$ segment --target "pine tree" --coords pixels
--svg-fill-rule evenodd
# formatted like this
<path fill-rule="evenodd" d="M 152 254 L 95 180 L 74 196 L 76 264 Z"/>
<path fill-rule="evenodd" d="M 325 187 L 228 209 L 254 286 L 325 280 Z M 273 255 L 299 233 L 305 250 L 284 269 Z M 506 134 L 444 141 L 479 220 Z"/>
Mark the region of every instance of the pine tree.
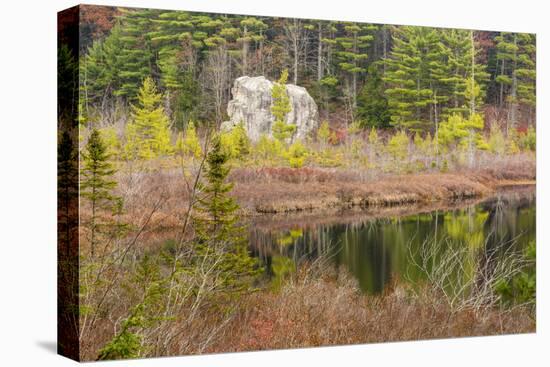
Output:
<path fill-rule="evenodd" d="M 57 108 L 59 120 L 59 127 L 70 130 L 74 127 L 76 122 L 74 116 L 79 104 L 78 91 L 79 73 L 79 68 L 75 56 L 71 50 L 67 45 L 62 44 L 58 47 L 57 62 L 57 71 L 58 87 L 57 85 L 58 103 Z"/>
<path fill-rule="evenodd" d="M 477 62 L 477 58 L 479 53 L 474 37 L 474 32 L 469 30 L 447 29 L 442 31 L 442 40 L 445 48 L 447 68 L 446 75 L 441 79 L 445 84 L 449 98 L 448 105 L 445 111 L 441 116 L 444 118 L 454 113 L 459 113 L 465 116 L 476 112 L 476 107 L 483 100 L 484 94 L 484 83 L 486 82 L 488 75 L 485 71 L 485 67 Z"/>
<path fill-rule="evenodd" d="M 518 44 L 519 42 L 521 52 L 518 57 L 518 64 L 515 73 L 517 80 L 517 94 L 516 99 L 517 103 L 522 104 L 528 107 L 528 122 L 533 126 L 535 122 L 536 92 L 536 38 L 534 34 L 520 33 L 522 34 L 518 34 Z"/>
<path fill-rule="evenodd" d="M 237 124 L 231 132 L 232 142 L 235 148 L 235 158 L 242 159 L 250 153 L 250 141 L 247 134 L 242 122 Z"/>
<path fill-rule="evenodd" d="M 147 36 L 151 41 L 151 45 L 157 51 L 157 65 L 160 72 L 161 85 L 165 88 L 172 112 L 172 117 L 177 128 L 183 129 L 189 121 L 197 117 L 201 91 L 198 81 L 199 66 L 197 62 L 200 54 L 206 47 L 202 39 L 196 39 L 192 36 L 197 29 L 197 24 L 206 20 L 193 13 L 177 11 L 166 11 L 159 14 L 154 21 L 154 26 Z"/>
<path fill-rule="evenodd" d="M 338 60 L 338 66 L 348 80 L 349 95 L 353 110 L 357 107 L 358 80 L 358 76 L 365 73 L 367 70 L 366 64 L 369 56 L 367 52 L 373 39 L 373 31 L 377 29 L 376 25 L 357 23 L 346 22 L 341 24 L 341 36 L 335 38 L 338 48 L 335 54 Z"/>
<path fill-rule="evenodd" d="M 291 110 L 290 99 L 286 90 L 286 84 L 288 76 L 288 70 L 284 69 L 278 81 L 274 83 L 271 94 L 273 100 L 271 108 L 271 112 L 274 116 L 275 120 L 272 126 L 272 131 L 273 137 L 283 143 L 292 137 L 296 129 L 296 125 L 286 123 L 286 116 Z"/>
<path fill-rule="evenodd" d="M 148 76 L 143 82 L 138 95 L 138 106 L 132 106 L 132 121 L 126 126 L 126 152 L 130 158 L 152 159 L 164 155 L 172 154 L 172 148 L 170 144 L 170 136 L 169 121 L 161 104 L 162 95 L 158 93 L 154 81 Z"/>
<path fill-rule="evenodd" d="M 72 237 L 74 233 L 73 229 L 78 226 L 78 215 L 74 212 L 78 206 L 78 188 L 79 184 L 78 179 L 78 153 L 76 141 L 76 137 L 71 135 L 68 131 L 63 131 L 59 138 L 58 144 L 57 167 L 58 213 L 58 231 L 59 243 L 64 245 L 63 251 L 60 251 L 60 255 L 69 257 L 71 254 Z"/>
<path fill-rule="evenodd" d="M 386 94 L 384 92 L 384 82 L 383 84 L 381 69 L 384 63 L 372 63 L 369 67 L 366 81 L 357 99 L 357 116 L 362 127 L 369 127 L 384 128 L 390 126 L 390 114 L 388 108 L 388 102 Z"/>
<path fill-rule="evenodd" d="M 507 102 L 509 109 L 509 120 L 511 127 L 515 127 L 518 121 L 518 108 L 519 104 L 523 104 L 529 107 L 529 121 L 533 122 L 533 108 L 536 102 L 535 91 L 536 68 L 535 64 L 536 60 L 535 35 L 524 33 L 502 33 L 494 39 L 497 43 L 497 59 L 500 63 L 500 72 L 496 79 L 500 87 L 499 99 L 501 107 Z"/>
<path fill-rule="evenodd" d="M 122 33 L 122 27 L 119 21 L 111 30 L 108 36 L 103 40 L 95 40 L 92 44 L 83 60 L 80 80 L 83 99 L 87 109 L 91 104 L 100 108 L 102 113 L 107 109 L 107 105 L 114 96 L 116 91 L 120 89 L 124 79 L 118 74 L 123 68 L 122 61 L 119 57 L 120 53 L 123 48 Z"/>
<path fill-rule="evenodd" d="M 533 108 L 536 102 L 535 91 L 536 67 L 536 55 L 535 36 L 530 34 L 506 33 L 502 32 L 499 36 L 495 37 L 497 52 L 497 59 L 500 64 L 500 72 L 495 81 L 500 85 L 499 99 L 500 107 L 504 106 L 504 102 L 508 103 L 509 113 L 509 119 L 510 127 L 515 127 L 518 121 L 518 110 L 519 104 L 523 104 L 529 107 L 529 121 L 533 122 Z"/>
<path fill-rule="evenodd" d="M 120 79 L 120 85 L 114 92 L 114 96 L 121 96 L 132 102 L 138 97 L 139 87 L 142 81 L 148 76 L 153 74 L 153 70 L 152 66 L 155 65 L 154 54 L 152 48 L 150 39 L 147 35 L 154 25 L 153 21 L 159 12 L 159 10 L 141 9 L 139 10 L 124 10 L 124 14 L 121 20 L 122 25 L 120 37 L 121 44 L 117 54 L 117 72 Z"/>
<path fill-rule="evenodd" d="M 436 131 L 439 123 L 441 114 L 445 112 L 441 105 L 449 99 L 445 91 L 447 87 L 443 80 L 446 75 L 445 48 L 441 41 L 440 31 L 426 27 L 405 26 L 393 28 L 393 47 L 390 57 L 386 60 L 387 68 L 385 80 L 389 86 L 386 90 L 392 125 L 416 131 Z"/>
<path fill-rule="evenodd" d="M 249 49 L 251 41 L 257 42 L 262 42 L 265 38 L 263 32 L 267 29 L 267 25 L 261 20 L 254 17 L 246 17 L 240 21 L 241 32 L 241 36 L 237 40 L 242 46 L 242 53 L 241 57 L 242 63 L 242 75 L 247 75 L 249 70 L 248 61 L 248 57 Z"/>
<path fill-rule="evenodd" d="M 98 130 L 94 129 L 91 134 L 87 143 L 85 150 L 82 155 L 83 159 L 82 166 L 80 188 L 81 197 L 88 199 L 91 205 L 90 232 L 90 241 L 91 257 L 95 257 L 95 250 L 98 240 L 97 236 L 101 233 L 101 229 L 102 224 L 99 219 L 99 210 L 111 210 L 115 208 L 120 199 L 111 193 L 116 186 L 116 182 L 111 178 L 116 172 L 109 160 L 109 156 L 105 145 Z"/>
<path fill-rule="evenodd" d="M 239 218 L 237 214 L 239 207 L 229 193 L 234 186 L 226 181 L 230 171 L 228 166 L 229 156 L 223 147 L 219 136 L 215 136 L 206 160 L 205 173 L 206 182 L 201 188 L 202 195 L 198 200 L 193 218 L 193 224 L 196 236 L 196 250 L 199 261 L 211 261 L 214 271 L 218 271 L 224 293 L 230 296 L 248 290 L 254 277 L 257 273 L 255 260 L 249 254 L 244 229 L 238 222 Z"/>

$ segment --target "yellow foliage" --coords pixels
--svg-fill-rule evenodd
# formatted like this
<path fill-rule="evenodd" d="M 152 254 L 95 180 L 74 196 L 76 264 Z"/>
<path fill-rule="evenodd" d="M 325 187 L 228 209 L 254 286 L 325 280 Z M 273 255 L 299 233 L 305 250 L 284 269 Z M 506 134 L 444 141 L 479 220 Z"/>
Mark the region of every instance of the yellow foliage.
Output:
<path fill-rule="evenodd" d="M 328 122 L 326 121 L 327 120 L 323 121 L 317 132 L 317 140 L 323 144 L 326 145 L 329 139 L 330 135 L 330 130 Z"/>
<path fill-rule="evenodd" d="M 409 143 L 409 138 L 405 132 L 402 130 L 397 133 L 391 137 L 387 144 L 387 149 L 394 159 L 399 160 L 403 160 L 407 157 L 408 153 Z"/>
<path fill-rule="evenodd" d="M 119 138 L 115 128 L 113 127 L 106 127 L 98 130 L 103 141 L 107 148 L 108 153 L 112 159 L 118 158 L 121 152 L 122 146 Z"/>
<path fill-rule="evenodd" d="M 289 148 L 286 154 L 289 163 L 292 168 L 299 168 L 303 166 L 308 155 L 308 151 L 301 141 L 295 141 Z"/>
<path fill-rule="evenodd" d="M 495 124 L 491 126 L 488 144 L 490 151 L 494 153 L 502 155 L 506 152 L 506 140 L 499 126 Z"/>
<path fill-rule="evenodd" d="M 176 142 L 176 152 L 183 156 L 188 156 L 194 158 L 200 158 L 202 154 L 202 150 L 198 136 L 193 122 L 190 120 L 186 129 L 185 134 L 180 133 Z"/>
<path fill-rule="evenodd" d="M 253 148 L 253 152 L 256 157 L 262 160 L 268 161 L 272 161 L 282 157 L 284 150 L 283 144 L 279 140 L 273 139 L 266 135 L 267 134 L 262 134 L 259 140 Z"/>

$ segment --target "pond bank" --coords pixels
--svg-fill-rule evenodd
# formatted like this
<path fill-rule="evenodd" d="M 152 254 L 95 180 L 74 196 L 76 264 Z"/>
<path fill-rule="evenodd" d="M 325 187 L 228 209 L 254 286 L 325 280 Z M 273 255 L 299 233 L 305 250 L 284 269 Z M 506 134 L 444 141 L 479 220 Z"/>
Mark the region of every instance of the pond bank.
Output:
<path fill-rule="evenodd" d="M 319 225 L 331 225 L 345 223 L 361 223 L 367 220 L 372 220 L 388 218 L 394 218 L 438 211 L 443 212 L 455 210 L 499 199 L 507 202 L 511 200 L 526 201 L 533 195 L 535 187 L 532 183 L 519 183 L 500 186 L 490 193 L 482 196 L 458 200 L 442 200 L 430 202 L 421 202 L 390 206 L 354 207 L 345 209 L 331 208 L 315 210 L 308 210 L 277 213 L 266 213 L 254 215 L 250 219 L 250 223 L 255 229 L 280 230 L 298 227 L 303 228 L 313 228 Z"/>
<path fill-rule="evenodd" d="M 243 210 L 243 215 L 253 215 L 301 212 L 315 212 L 373 208 L 380 209 L 395 207 L 417 205 L 423 206 L 443 202 L 454 202 L 487 197 L 502 187 L 535 185 L 535 171 L 528 168 L 527 172 L 518 173 L 488 171 L 449 173 L 430 173 L 392 176 L 361 181 L 339 177 L 328 177 L 321 180 L 315 179 L 292 182 L 275 179 L 260 179 L 243 182 L 235 182 L 234 195 Z"/>

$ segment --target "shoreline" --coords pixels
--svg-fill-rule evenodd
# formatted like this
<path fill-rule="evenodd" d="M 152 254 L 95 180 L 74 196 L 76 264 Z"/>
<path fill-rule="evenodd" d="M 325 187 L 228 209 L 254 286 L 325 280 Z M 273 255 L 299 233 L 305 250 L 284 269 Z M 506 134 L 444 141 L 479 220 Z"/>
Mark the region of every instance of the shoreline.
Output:
<path fill-rule="evenodd" d="M 354 207 L 347 209 L 331 209 L 307 211 L 309 210 L 282 213 L 260 214 L 249 217 L 250 225 L 259 230 L 285 230 L 298 227 L 303 228 L 314 227 L 318 225 L 332 225 L 342 223 L 361 223 L 367 220 L 374 220 L 393 217 L 401 217 L 420 214 L 430 213 L 436 211 L 444 212 L 461 209 L 468 206 L 479 205 L 490 201 L 497 198 L 498 194 L 506 194 L 506 190 L 523 195 L 520 199 L 525 199 L 531 195 L 534 185 L 530 184 L 519 184 L 515 185 L 508 185 L 498 188 L 492 193 L 479 197 L 460 200 L 443 200 L 432 202 L 416 203 L 393 206 L 384 206 L 364 208 Z M 526 192 L 517 192 L 522 189 Z"/>
<path fill-rule="evenodd" d="M 455 205 L 470 200 L 483 200 L 501 190 L 523 187 L 536 187 L 536 180 L 530 177 L 500 178 L 488 173 L 437 173 L 429 174 L 394 176 L 368 182 L 354 182 L 302 183 L 293 184 L 285 183 L 277 183 L 279 190 L 268 190 L 275 185 L 260 182 L 235 184 L 235 198 L 241 207 L 241 215 L 248 217 L 254 217 L 267 215 L 316 213 L 321 214 L 327 212 L 336 213 L 344 211 L 393 210 L 397 211 L 415 206 L 421 208 Z"/>

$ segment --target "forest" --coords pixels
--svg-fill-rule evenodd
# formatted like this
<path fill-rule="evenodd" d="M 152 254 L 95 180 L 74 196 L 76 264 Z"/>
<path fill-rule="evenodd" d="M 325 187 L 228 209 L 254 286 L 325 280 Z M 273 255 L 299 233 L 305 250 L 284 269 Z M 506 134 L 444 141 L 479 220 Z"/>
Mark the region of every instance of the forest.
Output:
<path fill-rule="evenodd" d="M 77 136 L 59 133 L 58 158 L 60 226 L 67 242 L 78 224 L 79 257 L 77 312 L 78 345 L 78 359 L 100 360 L 464 336 L 531 332 L 535 330 L 535 292 L 534 185 L 536 178 L 536 39 L 534 34 L 255 16 L 80 5 L 76 50 L 61 36 L 58 52 L 59 126 L 76 126 Z M 271 82 L 269 113 L 274 117 L 269 131 L 254 139 L 244 121 L 225 129 L 238 77 L 264 77 Z M 295 107 L 287 91 L 288 84 L 303 87 L 315 102 L 318 124 L 298 139 L 299 126 L 286 122 Z M 79 224 L 71 223 L 69 200 L 78 196 Z M 375 252 L 364 254 L 361 246 L 373 246 Z"/>

